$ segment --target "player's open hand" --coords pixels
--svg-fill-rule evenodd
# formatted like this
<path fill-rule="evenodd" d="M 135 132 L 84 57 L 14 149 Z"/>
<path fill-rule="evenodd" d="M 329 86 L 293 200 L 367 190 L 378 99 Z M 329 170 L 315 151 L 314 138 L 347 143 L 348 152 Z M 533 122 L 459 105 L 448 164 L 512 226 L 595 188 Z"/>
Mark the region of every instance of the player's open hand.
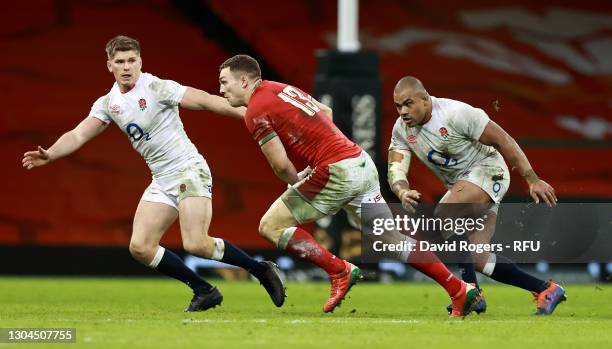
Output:
<path fill-rule="evenodd" d="M 558 200 L 555 194 L 554 188 L 546 182 L 540 179 L 537 180 L 537 181 L 529 185 L 530 195 L 534 199 L 535 203 L 539 203 L 541 198 L 549 207 L 555 206 Z"/>
<path fill-rule="evenodd" d="M 38 149 L 35 151 L 29 151 L 25 153 L 23 158 L 22 163 L 23 167 L 29 170 L 35 167 L 42 166 L 50 162 L 50 157 L 48 151 L 38 145 Z"/>
<path fill-rule="evenodd" d="M 400 192 L 399 198 L 401 201 L 402 205 L 404 209 L 411 213 L 415 213 L 416 211 L 415 209 L 418 204 L 418 201 L 420 201 L 421 195 L 421 193 L 415 190 L 404 190 Z"/>

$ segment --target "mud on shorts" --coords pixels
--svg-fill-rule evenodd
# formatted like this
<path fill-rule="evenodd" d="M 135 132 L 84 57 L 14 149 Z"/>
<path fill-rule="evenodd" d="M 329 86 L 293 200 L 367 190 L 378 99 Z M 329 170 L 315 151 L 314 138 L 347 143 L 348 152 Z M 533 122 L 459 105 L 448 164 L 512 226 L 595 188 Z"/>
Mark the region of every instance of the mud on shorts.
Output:
<path fill-rule="evenodd" d="M 163 203 L 178 209 L 178 204 L 183 198 L 190 197 L 203 197 L 212 198 L 212 177 L 209 167 L 203 158 L 197 158 L 190 161 L 183 167 L 176 171 L 158 176 L 154 176 L 151 183 L 145 190 L 141 199 L 143 201 L 156 202 Z"/>
<path fill-rule="evenodd" d="M 328 215 L 332 215 L 343 209 L 347 212 L 350 223 L 356 227 L 360 227 L 361 221 L 361 202 L 385 202 L 381 195 L 377 169 L 371 158 L 364 150 L 359 156 L 323 166 L 317 166 L 309 176 L 290 187 L 282 194 L 281 198 L 294 217 L 300 224 L 314 221 Z"/>
<path fill-rule="evenodd" d="M 497 154 L 496 155 L 479 161 L 473 165 L 458 177 L 455 181 L 463 180 L 474 184 L 484 190 L 490 197 L 493 203 L 490 210 L 497 213 L 501 201 L 505 195 L 510 185 L 510 174 L 507 166 L 501 155 Z M 449 185 L 449 192 L 448 190 L 439 202 L 443 203 L 447 197 L 451 194 Z"/>

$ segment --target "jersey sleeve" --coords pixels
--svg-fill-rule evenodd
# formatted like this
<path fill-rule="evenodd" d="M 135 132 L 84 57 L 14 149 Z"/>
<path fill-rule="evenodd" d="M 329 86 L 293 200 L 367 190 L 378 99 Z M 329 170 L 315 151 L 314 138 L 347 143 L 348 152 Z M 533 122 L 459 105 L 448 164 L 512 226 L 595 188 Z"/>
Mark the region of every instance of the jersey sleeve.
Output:
<path fill-rule="evenodd" d="M 108 96 L 102 96 L 95 101 L 89 113 L 88 117 L 94 117 L 102 121 L 107 124 L 112 122 L 112 120 L 108 114 Z"/>
<path fill-rule="evenodd" d="M 393 128 L 391 137 L 391 141 L 389 146 L 389 150 L 410 150 L 406 137 L 404 130 L 404 126 L 402 121 L 398 118 Z"/>
<path fill-rule="evenodd" d="M 272 139 L 277 136 L 270 118 L 268 114 L 267 115 L 263 109 L 253 105 L 248 108 L 245 116 L 245 120 L 246 126 L 252 136 L 254 140 L 258 142 L 259 146 L 262 146 L 266 143 Z"/>
<path fill-rule="evenodd" d="M 489 117 L 482 109 L 473 107 L 466 104 L 463 108 L 459 109 L 457 113 L 454 116 L 452 124 L 453 128 L 460 134 L 465 136 L 473 140 L 479 140 L 485 128 L 489 121 Z"/>
<path fill-rule="evenodd" d="M 149 87 L 160 103 L 165 105 L 174 106 L 178 106 L 182 99 L 186 91 L 187 87 L 182 85 L 175 81 L 171 80 L 164 80 L 157 78 L 155 78 L 150 82 Z"/>

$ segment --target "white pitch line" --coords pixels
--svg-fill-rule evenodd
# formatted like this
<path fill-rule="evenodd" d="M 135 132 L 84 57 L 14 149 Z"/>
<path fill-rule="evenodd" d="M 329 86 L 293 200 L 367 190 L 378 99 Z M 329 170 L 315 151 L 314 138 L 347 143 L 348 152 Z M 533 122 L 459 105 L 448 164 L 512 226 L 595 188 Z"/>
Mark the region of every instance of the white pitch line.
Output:
<path fill-rule="evenodd" d="M 410 319 L 366 319 L 352 318 L 350 319 L 298 319 L 279 321 L 279 323 L 290 324 L 327 324 L 331 323 L 336 324 L 411 324 L 418 323 L 421 321 Z M 246 319 L 242 320 L 216 319 L 184 319 L 181 323 L 273 323 L 275 322 L 264 319 Z"/>
<path fill-rule="evenodd" d="M 347 318 L 334 318 L 330 317 L 322 318 L 300 319 L 261 319 L 191 319 L 189 318 L 180 320 L 183 324 L 194 323 L 205 323 L 216 324 L 227 323 L 288 324 L 292 325 L 301 324 L 409 324 L 438 324 L 443 325 L 447 323 L 472 325 L 479 324 L 524 324 L 528 325 L 539 324 L 559 324 L 563 325 L 582 324 L 612 324 L 612 319 L 582 319 L 552 318 L 549 320 L 536 318 L 532 319 L 510 319 L 506 320 L 502 319 L 486 319 L 482 317 L 469 317 L 465 320 L 445 318 L 420 320 L 422 319 L 364 318 L 355 317 Z M 123 322 L 130 323 L 138 323 L 150 320 L 140 319 L 98 319 L 94 320 L 84 319 L 55 319 L 54 322 L 59 323 L 119 323 Z"/>

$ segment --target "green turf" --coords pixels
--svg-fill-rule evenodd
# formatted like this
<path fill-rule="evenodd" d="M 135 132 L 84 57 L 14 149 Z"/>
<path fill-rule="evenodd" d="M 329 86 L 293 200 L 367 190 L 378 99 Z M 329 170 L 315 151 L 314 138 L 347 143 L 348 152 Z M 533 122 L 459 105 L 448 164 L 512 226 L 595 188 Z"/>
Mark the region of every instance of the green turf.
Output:
<path fill-rule="evenodd" d="M 326 283 L 288 284 L 288 300 L 282 309 L 274 308 L 261 286 L 252 282 L 216 282 L 225 297 L 222 307 L 204 313 L 186 314 L 182 310 L 190 298 L 189 290 L 177 281 L 161 279 L 0 278 L 0 327 L 76 327 L 78 344 L 0 344 L 0 347 L 29 347 L 154 348 L 299 348 L 377 348 L 382 347 L 405 348 L 545 348 L 608 347 L 612 341 L 612 308 L 609 301 L 612 287 L 589 285 L 566 285 L 569 301 L 561 304 L 552 317 L 533 317 L 534 304 L 529 293 L 508 286 L 486 285 L 485 295 L 489 304 L 488 313 L 479 316 L 471 315 L 464 320 L 448 319 L 444 309 L 448 301 L 443 290 L 432 284 L 359 284 L 351 291 L 350 298 L 333 314 L 323 314 L 321 310 L 329 291 Z"/>

